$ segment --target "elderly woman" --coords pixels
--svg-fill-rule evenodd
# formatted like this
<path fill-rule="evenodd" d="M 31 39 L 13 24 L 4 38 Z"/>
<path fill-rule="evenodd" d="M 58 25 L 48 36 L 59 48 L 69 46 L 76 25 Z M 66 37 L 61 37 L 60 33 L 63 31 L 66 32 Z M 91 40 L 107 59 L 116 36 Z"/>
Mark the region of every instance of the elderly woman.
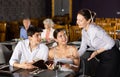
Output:
<path fill-rule="evenodd" d="M 53 35 L 54 29 L 53 30 L 54 22 L 52 21 L 53 20 L 48 18 L 43 21 L 44 27 L 45 29 L 43 31 L 41 35 L 41 37 L 43 40 L 48 42 L 48 43 L 52 41 L 54 39 Z"/>
<path fill-rule="evenodd" d="M 49 69 L 54 69 L 53 66 L 59 63 L 60 67 L 59 69 L 62 71 L 70 71 L 77 72 L 79 68 L 80 59 L 77 51 L 77 48 L 74 46 L 67 45 L 68 38 L 67 37 L 65 30 L 61 29 L 56 29 L 53 34 L 54 38 L 57 43 L 57 46 L 54 47 L 50 49 L 49 54 L 49 60 L 53 60 L 54 62 L 54 64 L 53 65 L 49 65 Z"/>

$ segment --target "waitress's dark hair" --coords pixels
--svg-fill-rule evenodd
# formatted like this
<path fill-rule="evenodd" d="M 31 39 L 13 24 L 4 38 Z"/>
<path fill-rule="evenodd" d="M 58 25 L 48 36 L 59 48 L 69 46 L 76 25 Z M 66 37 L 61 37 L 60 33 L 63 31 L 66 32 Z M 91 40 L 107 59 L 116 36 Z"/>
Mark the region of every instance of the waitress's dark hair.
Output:
<path fill-rule="evenodd" d="M 80 15 L 84 16 L 84 18 L 88 21 L 90 18 L 92 22 L 94 18 L 95 18 L 96 14 L 95 12 L 91 11 L 88 9 L 83 9 L 79 11 L 78 10 L 78 14 L 82 14 Z"/>
<path fill-rule="evenodd" d="M 57 38 L 58 33 L 61 31 L 65 31 L 65 29 L 61 28 L 57 29 L 55 29 L 55 31 L 53 33 L 54 38 Z"/>

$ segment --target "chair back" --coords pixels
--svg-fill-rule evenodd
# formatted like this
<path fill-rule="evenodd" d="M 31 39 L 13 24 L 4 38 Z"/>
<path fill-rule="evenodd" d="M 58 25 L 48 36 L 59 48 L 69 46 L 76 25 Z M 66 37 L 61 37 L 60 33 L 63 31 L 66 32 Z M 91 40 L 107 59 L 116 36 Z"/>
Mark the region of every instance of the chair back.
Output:
<path fill-rule="evenodd" d="M 66 30 L 68 38 L 69 36 L 68 29 L 68 25 L 64 25 L 54 24 L 56 25 L 52 28 L 56 29 L 60 29 L 61 28 Z"/>
<path fill-rule="evenodd" d="M 2 42 L 6 40 L 6 22 L 0 22 L 0 42 Z"/>
<path fill-rule="evenodd" d="M 39 23 L 39 20 L 37 19 L 30 19 L 31 23 L 31 25 L 36 26 L 38 27 Z"/>
<path fill-rule="evenodd" d="M 10 48 L 9 50 L 7 46 L 3 45 L 1 45 L 1 48 L 3 53 L 5 64 L 9 64 L 9 61 L 12 55 L 13 51 L 10 50 Z"/>
<path fill-rule="evenodd" d="M 21 37 L 20 36 L 20 27 L 19 23 L 20 25 L 19 21 L 10 21 L 9 23 L 8 21 L 9 29 L 9 34 L 13 34 L 11 35 L 13 36 L 9 35 L 9 38 L 8 36 L 9 40 L 17 38 Z"/>
<path fill-rule="evenodd" d="M 5 63 L 5 60 L 2 48 L 2 45 L 0 43 L 0 65 Z"/>
<path fill-rule="evenodd" d="M 64 28 L 62 29 L 67 29 L 67 25 L 63 25 L 55 24 L 53 28 L 55 29 Z"/>
<path fill-rule="evenodd" d="M 114 39 L 116 39 L 116 26 L 107 26 L 107 25 L 102 28 Z"/>
<path fill-rule="evenodd" d="M 79 26 L 73 25 L 74 26 L 69 26 L 69 33 L 70 37 L 69 41 L 72 42 L 73 41 L 77 41 L 81 39 L 81 28 L 80 30 Z"/>

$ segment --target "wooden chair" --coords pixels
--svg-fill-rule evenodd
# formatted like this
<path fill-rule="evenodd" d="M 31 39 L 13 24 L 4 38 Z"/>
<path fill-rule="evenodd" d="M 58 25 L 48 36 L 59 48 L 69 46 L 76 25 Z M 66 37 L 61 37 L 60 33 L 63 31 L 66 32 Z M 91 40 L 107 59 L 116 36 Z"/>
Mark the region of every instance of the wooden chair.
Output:
<path fill-rule="evenodd" d="M 0 42 L 2 42 L 6 40 L 6 22 L 0 22 Z"/>
<path fill-rule="evenodd" d="M 120 22 L 118 23 L 116 23 L 116 39 L 120 39 L 120 32 L 117 31 L 120 31 Z"/>
<path fill-rule="evenodd" d="M 9 50 L 9 48 L 8 47 L 4 45 L 0 45 L 1 47 L 1 49 L 3 53 L 4 58 L 3 56 L 5 64 L 9 64 L 9 61 L 12 55 L 13 51 Z"/>
<path fill-rule="evenodd" d="M 39 25 L 39 20 L 37 19 L 30 19 L 32 25 L 37 26 Z"/>
<path fill-rule="evenodd" d="M 116 30 L 120 30 L 120 22 L 115 24 L 116 26 Z"/>
<path fill-rule="evenodd" d="M 55 24 L 53 28 L 55 29 L 64 28 L 62 29 L 67 29 L 67 25 L 63 25 Z"/>
<path fill-rule="evenodd" d="M 68 25 L 62 25 L 54 24 L 56 25 L 52 28 L 57 29 L 62 28 L 66 30 L 68 37 L 69 37 Z"/>
<path fill-rule="evenodd" d="M 105 29 L 106 32 L 114 39 L 119 39 L 120 37 L 120 33 L 116 32 L 119 30 L 120 30 L 120 18 L 96 18 L 95 23 L 102 27 L 104 29 Z"/>
<path fill-rule="evenodd" d="M 107 26 L 103 27 L 104 30 L 114 39 L 116 39 L 116 26 Z"/>
<path fill-rule="evenodd" d="M 8 21 L 9 29 L 8 27 L 9 31 L 9 40 L 21 37 L 19 36 L 20 32 L 20 26 L 19 21 L 10 21 L 9 23 Z M 10 35 L 11 33 L 12 35 L 13 36 Z"/>
<path fill-rule="evenodd" d="M 81 30 L 78 26 L 74 25 L 76 26 L 69 26 L 69 33 L 70 37 L 69 41 L 72 42 L 73 41 L 77 41 L 81 39 Z"/>

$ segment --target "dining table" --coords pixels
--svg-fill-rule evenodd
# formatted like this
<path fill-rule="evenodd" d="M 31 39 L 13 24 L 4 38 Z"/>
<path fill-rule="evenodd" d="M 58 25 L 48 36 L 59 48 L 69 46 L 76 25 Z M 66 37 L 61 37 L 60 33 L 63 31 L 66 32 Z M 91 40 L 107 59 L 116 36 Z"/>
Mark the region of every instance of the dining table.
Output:
<path fill-rule="evenodd" d="M 56 70 L 42 69 L 37 69 L 39 68 L 33 69 L 25 69 L 9 66 L 11 65 L 4 65 L 6 66 L 2 66 L 2 67 L 6 67 L 1 69 L 1 67 L 0 68 L 0 77 L 74 77 L 73 72 L 69 71 L 61 71 L 57 70 L 56 72 Z"/>

